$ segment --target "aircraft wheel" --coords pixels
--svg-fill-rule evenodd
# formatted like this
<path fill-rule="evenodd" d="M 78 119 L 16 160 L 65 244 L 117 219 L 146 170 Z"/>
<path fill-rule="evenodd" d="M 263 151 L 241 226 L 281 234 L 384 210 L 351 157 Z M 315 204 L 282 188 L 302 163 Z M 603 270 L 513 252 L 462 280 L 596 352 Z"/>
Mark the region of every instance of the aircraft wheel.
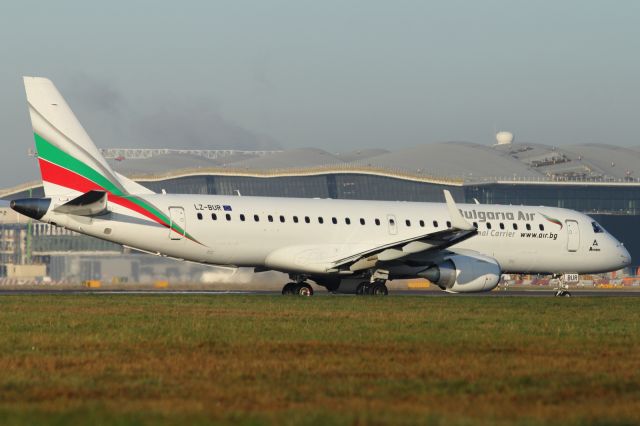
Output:
<path fill-rule="evenodd" d="M 384 282 L 376 282 L 370 287 L 369 294 L 377 296 L 384 296 L 388 295 L 388 289 L 385 284 Z"/>
<path fill-rule="evenodd" d="M 282 291 L 282 295 L 293 295 L 294 293 L 294 289 L 296 285 L 296 283 L 290 282 L 292 283 L 288 283 L 283 287 Z"/>
<path fill-rule="evenodd" d="M 313 296 L 314 292 L 312 287 L 308 284 L 307 283 L 297 284 L 295 294 L 299 295 L 300 296 L 308 297 Z"/>
<path fill-rule="evenodd" d="M 571 293 L 569 291 L 562 289 L 558 290 L 557 290 L 555 294 L 556 297 L 571 297 Z"/>

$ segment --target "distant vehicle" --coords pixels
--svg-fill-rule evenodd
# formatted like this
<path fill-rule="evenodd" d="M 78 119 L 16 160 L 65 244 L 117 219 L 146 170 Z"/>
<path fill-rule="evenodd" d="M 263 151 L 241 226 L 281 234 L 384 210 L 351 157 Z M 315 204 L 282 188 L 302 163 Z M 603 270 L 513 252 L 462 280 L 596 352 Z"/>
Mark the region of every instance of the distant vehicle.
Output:
<path fill-rule="evenodd" d="M 387 295 L 386 280 L 401 278 L 425 278 L 446 291 L 456 293 L 490 291 L 497 286 L 502 273 L 584 274 L 617 270 L 630 264 L 630 256 L 624 246 L 588 216 L 572 210 L 544 207 L 467 204 L 456 205 L 450 193 L 444 190 L 445 203 L 422 203 L 172 194 L 157 194 L 112 170 L 51 81 L 44 78 L 24 77 L 45 197 L 13 200 L 10 207 L 24 215 L 78 232 L 158 255 L 215 265 L 252 267 L 257 271 L 275 270 L 288 273 L 292 281 L 284 286 L 283 294 L 313 295 L 309 280 L 334 291 L 376 295 Z"/>

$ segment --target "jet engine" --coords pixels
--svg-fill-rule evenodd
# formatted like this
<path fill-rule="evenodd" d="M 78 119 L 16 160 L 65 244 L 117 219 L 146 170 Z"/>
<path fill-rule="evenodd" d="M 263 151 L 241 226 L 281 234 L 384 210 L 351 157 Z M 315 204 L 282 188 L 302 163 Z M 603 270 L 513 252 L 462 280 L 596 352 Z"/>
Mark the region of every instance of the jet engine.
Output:
<path fill-rule="evenodd" d="M 453 254 L 437 265 L 433 265 L 418 274 L 419 277 L 425 278 L 437 285 L 443 290 L 454 293 L 465 293 L 487 291 L 494 289 L 498 285 L 501 275 L 501 270 L 499 265 L 495 259 L 478 254 Z"/>

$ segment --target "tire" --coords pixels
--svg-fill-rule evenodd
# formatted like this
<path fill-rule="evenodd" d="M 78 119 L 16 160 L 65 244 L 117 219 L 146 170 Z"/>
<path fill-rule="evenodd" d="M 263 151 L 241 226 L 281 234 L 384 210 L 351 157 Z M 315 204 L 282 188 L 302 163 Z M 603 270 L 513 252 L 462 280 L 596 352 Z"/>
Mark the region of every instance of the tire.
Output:
<path fill-rule="evenodd" d="M 312 287 L 308 284 L 304 283 L 296 286 L 296 294 L 299 296 L 305 297 L 309 297 L 313 296 L 314 292 Z"/>
<path fill-rule="evenodd" d="M 371 288 L 370 293 L 371 295 L 380 296 L 387 296 L 388 294 L 388 289 L 384 283 L 375 283 Z"/>
<path fill-rule="evenodd" d="M 282 291 L 282 295 L 293 295 L 294 293 L 294 288 L 296 284 L 294 283 L 288 283 L 283 287 Z"/>

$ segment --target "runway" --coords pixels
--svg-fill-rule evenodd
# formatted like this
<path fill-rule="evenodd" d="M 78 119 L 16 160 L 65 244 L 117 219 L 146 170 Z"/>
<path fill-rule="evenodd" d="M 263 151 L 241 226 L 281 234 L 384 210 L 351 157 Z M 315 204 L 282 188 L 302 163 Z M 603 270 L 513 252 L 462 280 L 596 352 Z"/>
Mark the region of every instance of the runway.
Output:
<path fill-rule="evenodd" d="M 249 291 L 219 290 L 177 290 L 170 289 L 134 290 L 66 289 L 0 289 L 0 296 L 21 295 L 127 295 L 131 296 L 148 295 L 174 295 L 178 296 L 201 295 L 215 296 L 238 295 L 270 296 L 281 295 L 279 291 L 266 290 L 262 291 L 257 290 Z M 495 291 L 479 293 L 455 294 L 437 291 L 403 290 L 390 291 L 389 297 L 399 297 L 416 296 L 428 298 L 437 297 L 554 297 L 555 290 L 517 290 Z M 640 297 L 640 290 L 617 290 L 603 289 L 601 290 L 571 290 L 571 297 Z M 316 291 L 315 297 L 343 297 L 356 296 L 349 294 L 334 294 L 323 291 Z"/>

